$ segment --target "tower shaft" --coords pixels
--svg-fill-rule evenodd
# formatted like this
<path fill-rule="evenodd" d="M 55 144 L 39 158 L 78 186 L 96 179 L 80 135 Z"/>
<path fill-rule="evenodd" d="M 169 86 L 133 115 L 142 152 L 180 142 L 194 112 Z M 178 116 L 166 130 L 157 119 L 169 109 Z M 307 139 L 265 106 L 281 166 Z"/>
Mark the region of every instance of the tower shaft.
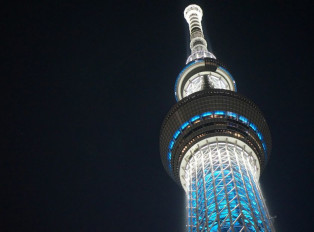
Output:
<path fill-rule="evenodd" d="M 256 167 L 250 154 L 240 146 L 227 141 L 209 143 L 205 141 L 201 141 L 198 145 L 203 144 L 196 150 L 187 164 L 184 177 L 187 184 L 188 212 L 188 231 L 271 231 L 270 227 L 269 216 L 258 185 L 258 175 Z"/>

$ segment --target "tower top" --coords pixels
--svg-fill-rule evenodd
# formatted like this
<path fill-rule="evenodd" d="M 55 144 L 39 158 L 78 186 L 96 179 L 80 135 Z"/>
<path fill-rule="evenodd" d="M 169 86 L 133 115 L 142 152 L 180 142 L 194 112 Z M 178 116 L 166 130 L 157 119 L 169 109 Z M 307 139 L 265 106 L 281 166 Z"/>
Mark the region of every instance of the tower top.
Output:
<path fill-rule="evenodd" d="M 187 6 L 184 11 L 184 16 L 187 21 L 189 20 L 190 16 L 192 13 L 196 13 L 199 18 L 200 22 L 202 20 L 203 12 L 201 8 L 197 5 L 196 4 L 192 4 L 188 6 Z"/>
<path fill-rule="evenodd" d="M 212 53 L 208 51 L 207 47 L 207 43 L 204 37 L 204 36 L 201 23 L 203 14 L 203 13 L 202 9 L 197 5 L 193 4 L 185 8 L 184 12 L 184 16 L 186 20 L 189 25 L 190 35 L 190 44 L 191 54 L 188 58 L 186 63 L 190 63 L 192 61 L 208 57 L 211 58 L 216 59 L 216 58 Z"/>

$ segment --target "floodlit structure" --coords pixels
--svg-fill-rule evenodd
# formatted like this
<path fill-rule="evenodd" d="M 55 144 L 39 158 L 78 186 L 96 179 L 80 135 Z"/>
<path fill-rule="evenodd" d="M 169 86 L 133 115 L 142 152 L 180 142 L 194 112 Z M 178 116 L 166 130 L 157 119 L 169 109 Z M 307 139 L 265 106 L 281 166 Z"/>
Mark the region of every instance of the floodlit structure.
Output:
<path fill-rule="evenodd" d="M 271 149 L 271 135 L 267 124 L 261 112 L 253 102 L 244 96 L 237 93 L 236 84 L 232 76 L 226 68 L 207 48 L 207 44 L 203 34 L 201 22 L 203 13 L 201 8 L 196 5 L 189 5 L 184 12 L 184 16 L 189 25 L 191 54 L 188 58 L 185 66 L 178 76 L 175 85 L 175 96 L 178 102 L 173 106 L 163 122 L 160 138 L 160 146 L 162 162 L 169 175 L 185 190 L 187 197 L 188 222 L 187 223 L 188 231 L 229 231 L 233 232 L 244 231 L 274 231 L 258 182 L 259 177 L 269 158 Z"/>

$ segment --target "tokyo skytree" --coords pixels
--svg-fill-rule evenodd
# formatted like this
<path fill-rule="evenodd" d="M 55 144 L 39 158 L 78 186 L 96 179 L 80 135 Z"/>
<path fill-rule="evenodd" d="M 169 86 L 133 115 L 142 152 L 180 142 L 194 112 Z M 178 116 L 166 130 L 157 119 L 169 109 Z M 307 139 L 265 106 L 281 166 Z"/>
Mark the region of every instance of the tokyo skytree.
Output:
<path fill-rule="evenodd" d="M 235 80 L 225 66 L 208 50 L 201 23 L 203 14 L 202 9 L 196 5 L 189 5 L 184 12 L 184 17 L 189 25 L 191 54 L 188 58 L 185 66 L 176 79 L 174 91 L 177 102 L 170 110 L 166 116 L 162 125 L 160 139 L 160 147 L 162 163 L 168 174 L 186 191 L 187 203 L 187 225 L 188 231 L 194 232 L 211 231 L 231 232 L 248 231 L 275 231 L 264 200 L 259 184 L 259 178 L 269 159 L 271 151 L 271 136 L 269 128 L 263 115 L 257 106 L 246 97 L 238 93 Z"/>

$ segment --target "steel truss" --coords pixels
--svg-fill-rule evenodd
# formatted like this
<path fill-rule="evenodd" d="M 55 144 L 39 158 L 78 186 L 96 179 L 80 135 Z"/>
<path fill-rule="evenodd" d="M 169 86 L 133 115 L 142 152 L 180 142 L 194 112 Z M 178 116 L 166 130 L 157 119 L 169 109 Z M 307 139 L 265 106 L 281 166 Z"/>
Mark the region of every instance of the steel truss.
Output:
<path fill-rule="evenodd" d="M 205 79 L 206 77 L 210 88 L 231 90 L 226 80 L 220 76 L 214 73 L 215 74 L 205 75 L 199 75 L 195 77 L 190 79 L 187 85 L 185 86 L 184 91 L 184 97 L 188 96 L 203 89 L 204 89 L 205 82 L 204 78 Z"/>
<path fill-rule="evenodd" d="M 235 232 L 246 231 L 272 231 L 272 227 L 268 212 L 258 182 L 258 175 L 254 164 L 253 157 L 237 145 L 228 142 L 217 142 L 203 145 L 196 150 L 187 165 L 185 172 L 185 178 L 187 185 L 188 209 L 188 231 L 194 232 L 209 231 Z"/>

